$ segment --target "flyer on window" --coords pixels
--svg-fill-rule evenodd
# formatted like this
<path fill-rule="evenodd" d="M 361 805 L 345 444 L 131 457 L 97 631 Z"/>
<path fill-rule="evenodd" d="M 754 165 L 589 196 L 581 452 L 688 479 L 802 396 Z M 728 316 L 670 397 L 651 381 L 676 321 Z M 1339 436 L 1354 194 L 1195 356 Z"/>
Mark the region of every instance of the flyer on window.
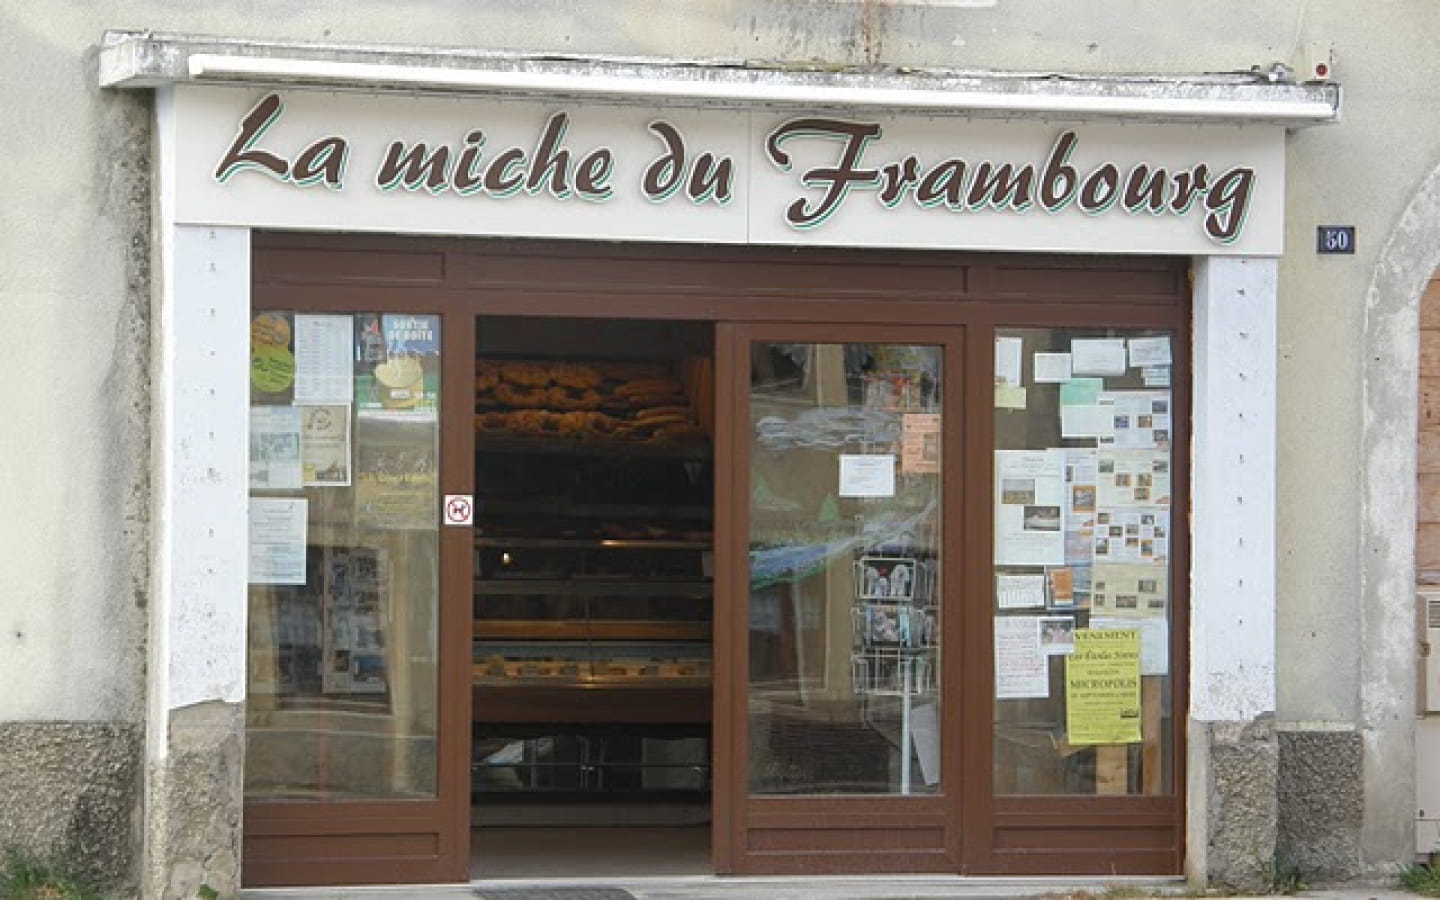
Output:
<path fill-rule="evenodd" d="M 1066 458 L 1064 449 L 1042 450 L 997 450 L 995 457 L 995 535 L 994 562 L 998 565 L 1063 565 L 1065 561 L 1065 538 L 1063 510 L 1066 504 L 1065 477 Z"/>
<path fill-rule="evenodd" d="M 349 315 L 319 315 L 297 314 L 294 319 L 295 366 L 294 403 L 310 405 L 331 404 L 349 404 L 352 399 L 352 368 L 351 347 L 353 332 L 353 317 Z"/>
<path fill-rule="evenodd" d="M 1134 743 L 1141 741 L 1140 634 L 1138 630 L 1107 630 L 1079 629 L 1074 632 L 1074 649 L 1065 659 L 1066 681 L 1066 723 L 1068 743 L 1075 746 Z"/>
<path fill-rule="evenodd" d="M 301 585 L 306 584 L 306 546 L 308 515 L 307 500 L 299 498 L 274 498 L 250 497 L 248 508 L 248 580 L 250 584 Z"/>
<path fill-rule="evenodd" d="M 316 486 L 348 486 L 351 482 L 350 406 L 345 405 L 300 406 L 301 426 L 301 452 L 304 486 Z"/>
<path fill-rule="evenodd" d="M 362 527 L 392 530 L 429 530 L 438 527 L 437 424 L 433 422 L 360 415 L 355 424 L 356 523 Z"/>
<path fill-rule="evenodd" d="M 253 490 L 298 490 L 302 485 L 301 416 L 299 409 L 286 405 L 282 406 L 250 406 L 249 427 L 249 487 Z"/>
<path fill-rule="evenodd" d="M 440 379 L 440 318 L 433 315 L 385 314 L 363 314 L 355 317 L 355 402 L 359 416 L 434 421 L 438 414 Z"/>

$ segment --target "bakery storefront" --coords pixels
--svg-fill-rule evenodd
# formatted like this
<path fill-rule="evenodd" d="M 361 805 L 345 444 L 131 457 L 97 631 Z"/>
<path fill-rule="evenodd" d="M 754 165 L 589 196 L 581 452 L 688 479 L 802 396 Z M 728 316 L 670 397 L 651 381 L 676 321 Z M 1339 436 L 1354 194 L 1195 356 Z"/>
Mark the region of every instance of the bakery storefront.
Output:
<path fill-rule="evenodd" d="M 544 65 L 304 56 L 303 48 L 251 44 L 244 56 L 176 38 L 170 56 L 109 58 L 110 85 L 155 87 L 163 296 L 157 309 L 159 458 L 159 710 L 216 698 L 244 702 L 243 874 L 246 885 L 433 882 L 560 874 L 1180 874 L 1204 833 L 1205 757 L 1192 723 L 1245 717 L 1213 680 L 1267 665 L 1272 624 L 1275 257 L 1282 251 L 1285 129 L 1333 119 L 1334 104 L 1296 86 L 1264 93 L 1118 82 L 1049 95 L 833 76 L 739 79 L 727 70 Z M 1253 614 L 1241 641 L 1228 632 L 1239 609 Z"/>

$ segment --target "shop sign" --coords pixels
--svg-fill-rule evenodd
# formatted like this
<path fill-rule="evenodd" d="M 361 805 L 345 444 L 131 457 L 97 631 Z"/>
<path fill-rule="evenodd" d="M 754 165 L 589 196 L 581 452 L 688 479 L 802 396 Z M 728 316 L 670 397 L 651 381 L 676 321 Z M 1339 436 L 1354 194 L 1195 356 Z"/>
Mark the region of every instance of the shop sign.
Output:
<path fill-rule="evenodd" d="M 542 237 L 1047 251 L 1276 254 L 1281 251 L 1283 196 L 1283 130 L 1276 127 L 1068 123 L 919 116 L 785 115 L 775 111 L 546 103 L 180 87 L 176 91 L 178 216 L 195 224 Z"/>

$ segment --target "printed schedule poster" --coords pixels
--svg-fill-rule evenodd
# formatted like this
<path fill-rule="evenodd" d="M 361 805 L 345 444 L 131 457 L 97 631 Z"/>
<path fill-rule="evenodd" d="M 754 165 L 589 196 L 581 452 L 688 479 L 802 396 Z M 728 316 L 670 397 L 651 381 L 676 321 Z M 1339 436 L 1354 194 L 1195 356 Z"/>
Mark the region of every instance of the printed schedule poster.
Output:
<path fill-rule="evenodd" d="M 248 513 L 249 554 L 249 582 L 253 584 L 302 585 L 306 584 L 306 548 L 308 505 L 307 499 L 250 497 Z"/>
<path fill-rule="evenodd" d="M 1135 743 L 1141 741 L 1140 634 L 1138 630 L 1111 630 L 1077 629 L 1074 633 L 1074 650 L 1065 658 L 1066 678 L 1066 722 L 1068 743 L 1075 746 Z"/>
<path fill-rule="evenodd" d="M 994 562 L 998 565 L 1064 565 L 1066 540 L 1063 524 L 1066 495 L 1065 476 L 1066 450 L 1053 448 L 1044 450 L 996 450 L 995 477 L 995 537 Z"/>
<path fill-rule="evenodd" d="M 294 402 L 298 405 L 350 404 L 352 400 L 352 373 L 351 350 L 353 330 L 353 317 L 348 315 L 314 315 L 296 314 L 294 323 L 295 364 Z"/>

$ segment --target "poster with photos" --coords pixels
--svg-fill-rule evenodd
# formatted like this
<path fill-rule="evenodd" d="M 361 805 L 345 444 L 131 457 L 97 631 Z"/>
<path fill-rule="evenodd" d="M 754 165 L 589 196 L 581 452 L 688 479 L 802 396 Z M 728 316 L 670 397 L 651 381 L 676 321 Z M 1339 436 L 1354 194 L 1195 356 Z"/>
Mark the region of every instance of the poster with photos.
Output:
<path fill-rule="evenodd" d="M 1094 566 L 1094 579 L 1091 592 L 1091 612 L 1097 616 L 1147 618 L 1164 618 L 1168 611 L 1168 567 L 1164 566 L 1098 563 Z"/>
<path fill-rule="evenodd" d="M 386 638 L 388 622 L 388 584 L 383 553 L 378 548 L 331 548 L 326 556 L 323 582 L 324 616 L 323 688 L 325 693 L 360 694 L 383 694 L 387 689 Z"/>
<path fill-rule="evenodd" d="M 1171 481 L 1169 451 L 1108 449 L 1103 448 L 1098 451 L 1096 503 L 1098 507 L 1149 505 L 1169 505 L 1171 498 Z"/>
<path fill-rule="evenodd" d="M 1133 562 L 1153 564 L 1164 563 L 1169 558 L 1169 507 L 1153 507 L 1131 507 L 1101 508 L 1097 513 L 1093 541 L 1093 558 L 1095 563 L 1108 562 L 1112 563 Z"/>
<path fill-rule="evenodd" d="M 1101 445 L 1124 449 L 1168 450 L 1172 439 L 1171 410 L 1171 396 L 1169 391 L 1103 391 L 1098 394 L 1097 403 L 1111 407 L 1113 418 L 1113 435 L 1099 438 Z"/>
<path fill-rule="evenodd" d="M 994 562 L 999 565 L 1063 565 L 1065 561 L 1064 509 L 1066 504 L 1065 473 L 1066 451 L 1058 448 L 1041 450 L 999 450 L 995 451 L 994 546 Z"/>

